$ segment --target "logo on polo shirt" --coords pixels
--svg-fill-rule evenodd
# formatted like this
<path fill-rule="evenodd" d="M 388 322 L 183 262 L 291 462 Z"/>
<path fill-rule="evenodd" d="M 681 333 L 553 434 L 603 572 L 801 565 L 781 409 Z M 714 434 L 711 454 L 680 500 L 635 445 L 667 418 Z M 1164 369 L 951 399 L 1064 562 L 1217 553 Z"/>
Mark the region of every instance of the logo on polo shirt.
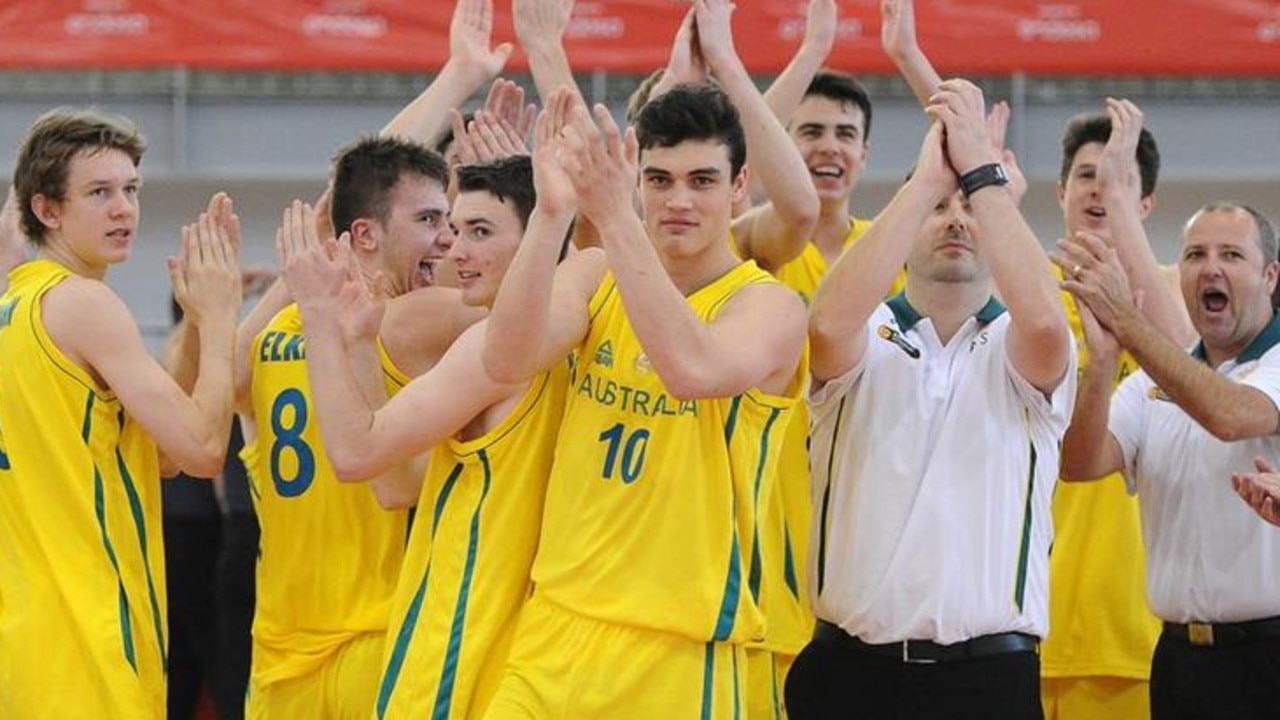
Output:
<path fill-rule="evenodd" d="M 1158 386 L 1152 386 L 1147 392 L 1148 399 L 1167 402 L 1174 402 L 1172 398 L 1167 394 Z"/>
<path fill-rule="evenodd" d="M 594 355 L 594 362 L 600 366 L 613 368 L 613 354 L 611 342 L 607 340 L 597 348 Z"/>
<path fill-rule="evenodd" d="M 921 354 L 919 350 L 908 342 L 903 335 L 893 328 L 886 324 L 882 324 L 878 329 L 878 334 L 881 338 L 894 344 L 904 351 L 907 355 L 914 359 L 918 359 Z"/>

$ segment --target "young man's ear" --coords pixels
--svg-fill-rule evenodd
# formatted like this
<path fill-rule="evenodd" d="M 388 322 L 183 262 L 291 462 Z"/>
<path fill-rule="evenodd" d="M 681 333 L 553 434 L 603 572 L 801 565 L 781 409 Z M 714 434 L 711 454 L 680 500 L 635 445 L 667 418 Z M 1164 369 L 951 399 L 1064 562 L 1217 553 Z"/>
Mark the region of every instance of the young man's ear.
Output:
<path fill-rule="evenodd" d="M 746 198 L 749 186 L 750 174 L 748 165 L 744 164 L 738 174 L 734 179 L 732 185 L 732 202 L 737 203 L 741 202 Z"/>
<path fill-rule="evenodd" d="M 58 201 L 48 198 L 42 194 L 35 194 L 31 200 L 31 207 L 35 215 L 46 228 L 51 229 L 58 229 L 60 226 L 60 206 Z"/>
<path fill-rule="evenodd" d="M 1156 205 L 1156 196 L 1154 192 L 1140 199 L 1140 205 L 1139 214 L 1140 220 L 1145 221 L 1154 209 Z"/>
<path fill-rule="evenodd" d="M 375 222 L 368 218 L 359 218 L 352 222 L 350 229 L 352 248 L 359 251 L 372 252 L 377 250 L 379 241 Z"/>

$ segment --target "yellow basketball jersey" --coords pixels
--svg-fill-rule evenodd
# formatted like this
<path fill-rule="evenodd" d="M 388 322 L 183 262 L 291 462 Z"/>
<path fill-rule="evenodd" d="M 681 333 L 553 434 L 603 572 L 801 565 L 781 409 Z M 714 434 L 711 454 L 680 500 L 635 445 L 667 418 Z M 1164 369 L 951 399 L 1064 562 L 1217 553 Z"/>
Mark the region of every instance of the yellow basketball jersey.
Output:
<path fill-rule="evenodd" d="M 297 305 L 283 309 L 258 336 L 253 345 L 252 403 L 257 424 L 256 508 L 261 529 L 253 639 L 253 679 L 260 686 L 313 672 L 344 644 L 360 634 L 384 631 L 407 537 L 407 512 L 382 510 L 366 483 L 339 483 L 325 453 L 313 407 L 305 360 L 306 342 Z M 407 381 L 380 349 L 387 390 L 393 393 Z"/>
<path fill-rule="evenodd" d="M 0 301 L 0 717 L 159 718 L 165 717 L 167 632 L 158 458 L 154 442 L 125 412 L 117 397 L 64 355 L 50 340 L 41 314 L 42 297 L 71 274 L 66 268 L 47 260 L 36 260 L 12 270 L 10 288 Z"/>
<path fill-rule="evenodd" d="M 805 301 L 806 305 L 810 304 L 821 282 L 829 270 L 829 265 L 816 245 L 809 241 L 800 255 L 784 265 L 774 273 L 778 280 L 799 293 Z M 842 252 L 854 244 L 873 223 L 868 220 L 850 217 L 851 228 L 842 245 Z M 895 295 L 905 287 L 905 268 L 897 277 L 887 297 Z"/>
<path fill-rule="evenodd" d="M 1058 483 L 1053 502 L 1055 535 L 1050 564 L 1050 633 L 1040 652 L 1043 677 L 1108 676 L 1147 680 L 1154 647 L 1160 632 L 1160 623 L 1147 606 L 1145 591 L 1145 555 L 1136 497 L 1128 495 L 1120 473 L 1095 482 Z M 1076 301 L 1066 292 L 1062 298 L 1080 350 L 1081 368 L 1088 360 Z M 1136 361 L 1127 353 L 1123 353 L 1115 384 L 1137 369 Z"/>
<path fill-rule="evenodd" d="M 533 572 L 539 595 L 573 612 L 607 622 L 674 633 L 699 641 L 745 642 L 762 638 L 764 625 L 758 604 L 761 576 L 758 509 L 767 498 L 776 470 L 779 446 L 808 369 L 801 363 L 786 397 L 769 396 L 754 389 L 734 397 L 681 401 L 671 396 L 650 364 L 629 322 L 611 274 L 605 278 L 592 299 L 590 331 L 575 352 L 575 366 L 547 496 L 541 544 Z M 704 322 L 713 321 L 727 300 L 746 285 L 775 281 L 752 262 L 745 262 L 688 297 L 689 305 Z"/>
<path fill-rule="evenodd" d="M 767 637 L 760 647 L 786 655 L 796 655 L 812 637 L 814 624 L 805 578 L 812 512 L 808 450 L 809 415 L 807 406 L 801 402 L 797 407 L 783 439 L 777 483 L 762 521 L 762 535 L 764 567 L 763 609 L 767 619 Z M 816 245 L 809 242 L 800 256 L 778 269 L 775 275 L 781 282 L 797 292 L 809 305 L 830 268 Z M 851 217 L 851 228 L 843 243 L 844 251 L 852 246 L 871 225 L 871 221 Z M 889 296 L 899 293 L 905 286 L 906 274 L 904 269 L 895 279 Z"/>
<path fill-rule="evenodd" d="M 451 439 L 433 450 L 392 611 L 384 667 L 376 705 L 376 718 L 461 718 L 482 717 L 501 676 L 521 607 L 531 591 L 530 569 L 538 542 L 545 493 L 564 405 L 569 373 L 567 362 L 537 377 L 512 412 L 489 433 L 468 441 Z"/>

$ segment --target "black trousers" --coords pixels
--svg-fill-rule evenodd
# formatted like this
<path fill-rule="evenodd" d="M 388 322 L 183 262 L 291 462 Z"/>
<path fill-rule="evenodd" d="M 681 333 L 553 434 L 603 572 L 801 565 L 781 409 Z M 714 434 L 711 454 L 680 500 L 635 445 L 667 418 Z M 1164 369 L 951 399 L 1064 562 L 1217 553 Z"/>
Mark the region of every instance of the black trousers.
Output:
<path fill-rule="evenodd" d="M 255 606 L 256 588 L 256 561 L 259 548 L 259 524 L 254 514 L 232 512 L 224 517 L 221 547 L 217 563 L 215 585 L 219 667 L 213 678 L 213 699 L 220 720 L 243 720 L 251 661 L 251 630 Z"/>
<path fill-rule="evenodd" d="M 217 515 L 210 517 L 165 517 L 163 521 L 169 614 L 169 651 L 168 720 L 188 720 L 194 717 L 201 686 L 207 682 L 211 685 L 218 666 L 217 651 L 218 637 L 214 607 L 214 568 L 217 557 L 222 519 Z"/>
<path fill-rule="evenodd" d="M 798 656 L 788 675 L 785 691 L 788 716 L 795 720 L 1043 720 L 1039 686 L 1039 656 L 1034 652 L 1016 652 L 968 660 L 931 664 L 906 663 L 896 659 L 854 650 L 842 644 L 817 640 L 810 642 Z"/>
<path fill-rule="evenodd" d="M 1274 720 L 1280 717 L 1280 638 L 1255 639 L 1224 647 L 1194 647 L 1185 641 L 1163 632 L 1154 653 L 1150 685 L 1152 720 Z"/>

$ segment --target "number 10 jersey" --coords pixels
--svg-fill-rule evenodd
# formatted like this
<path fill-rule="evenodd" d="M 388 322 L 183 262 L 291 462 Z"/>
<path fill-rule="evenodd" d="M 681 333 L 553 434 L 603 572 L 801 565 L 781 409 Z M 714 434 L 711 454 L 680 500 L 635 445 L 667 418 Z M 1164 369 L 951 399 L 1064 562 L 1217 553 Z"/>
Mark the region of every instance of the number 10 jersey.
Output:
<path fill-rule="evenodd" d="M 573 373 L 547 495 L 541 542 L 532 573 L 538 593 L 566 609 L 601 621 L 674 633 L 693 640 L 742 643 L 763 637 L 763 618 L 757 605 L 762 562 L 758 519 L 776 473 L 778 450 L 807 369 L 801 364 L 785 398 L 751 390 L 734 397 L 680 400 L 670 394 L 649 361 L 631 325 L 612 275 L 607 276 L 591 300 L 589 332 L 575 352 Z M 744 262 L 688 297 L 689 304 L 703 322 L 712 323 L 728 300 L 747 285 L 777 282 L 752 262 Z"/>

